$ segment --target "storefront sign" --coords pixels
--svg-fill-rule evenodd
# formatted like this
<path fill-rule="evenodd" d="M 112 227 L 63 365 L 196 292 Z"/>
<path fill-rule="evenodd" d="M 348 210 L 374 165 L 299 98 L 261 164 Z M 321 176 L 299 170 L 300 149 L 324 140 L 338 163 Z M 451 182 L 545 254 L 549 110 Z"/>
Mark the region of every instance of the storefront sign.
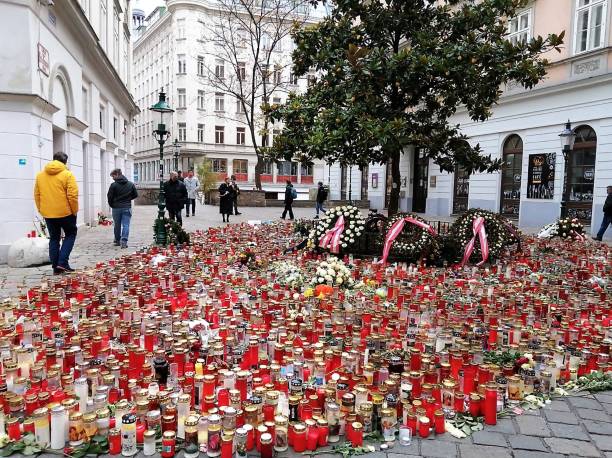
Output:
<path fill-rule="evenodd" d="M 556 153 L 550 153 L 548 154 L 529 154 L 527 193 L 527 198 L 540 199 L 552 199 L 554 195 L 555 163 Z"/>

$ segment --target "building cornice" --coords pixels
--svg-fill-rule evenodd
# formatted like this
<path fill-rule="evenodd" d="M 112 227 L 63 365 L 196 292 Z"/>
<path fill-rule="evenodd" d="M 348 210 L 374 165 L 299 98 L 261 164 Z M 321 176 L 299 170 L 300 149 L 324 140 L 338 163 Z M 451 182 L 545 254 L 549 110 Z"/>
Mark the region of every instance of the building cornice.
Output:
<path fill-rule="evenodd" d="M 102 135 L 98 133 L 94 132 L 90 132 L 89 137 L 89 142 L 98 146 L 101 146 L 102 140 L 103 142 L 106 138 Z"/>
<path fill-rule="evenodd" d="M 30 112 L 44 119 L 51 121 L 53 115 L 61 109 L 37 94 L 20 93 L 0 92 L 0 105 L 5 106 L 4 110 L 10 110 L 22 112 Z"/>
<path fill-rule="evenodd" d="M 72 132 L 82 134 L 82 132 L 88 128 L 89 126 L 88 124 L 84 122 L 73 116 L 67 116 L 67 125 L 68 127 Z"/>
<path fill-rule="evenodd" d="M 113 150 L 115 153 L 116 151 L 114 150 L 117 150 L 119 145 L 111 140 L 108 140 L 107 138 L 105 148 L 106 146 L 106 150 Z"/>

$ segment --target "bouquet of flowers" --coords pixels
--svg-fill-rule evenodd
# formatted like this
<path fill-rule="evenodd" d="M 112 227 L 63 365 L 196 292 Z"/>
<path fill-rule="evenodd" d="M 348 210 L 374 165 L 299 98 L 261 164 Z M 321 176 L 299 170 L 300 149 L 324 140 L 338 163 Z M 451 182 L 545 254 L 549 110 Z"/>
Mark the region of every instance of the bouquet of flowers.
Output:
<path fill-rule="evenodd" d="M 538 238 L 542 238 L 547 239 L 556 237 L 560 237 L 566 239 L 571 239 L 584 240 L 584 225 L 575 218 L 563 218 L 565 219 L 560 219 L 556 222 L 545 225 L 538 233 Z"/>
<path fill-rule="evenodd" d="M 316 285 L 320 284 L 324 284 L 332 286 L 338 286 L 344 288 L 351 288 L 354 283 L 350 270 L 341 260 L 331 257 L 326 260 L 320 262 L 315 268 L 315 276 L 311 283 Z"/>
<path fill-rule="evenodd" d="M 256 261 L 256 255 L 254 251 L 250 248 L 246 248 L 245 250 L 240 253 L 238 257 L 238 261 L 243 265 L 247 265 Z"/>
<path fill-rule="evenodd" d="M 112 221 L 108 218 L 108 216 L 101 212 L 98 212 L 97 216 L 98 218 L 98 224 L 104 226 L 112 225 Z"/>
<path fill-rule="evenodd" d="M 304 281 L 304 276 L 302 270 L 296 265 L 292 263 L 284 261 L 280 261 L 272 264 L 271 267 L 276 276 L 276 281 L 283 286 L 288 286 L 292 288 L 297 288 L 303 285 Z"/>
<path fill-rule="evenodd" d="M 398 213 L 389 219 L 386 224 L 386 233 L 385 240 L 389 240 L 390 254 L 397 256 L 409 261 L 416 262 L 424 258 L 431 259 L 437 258 L 440 254 L 440 245 L 439 238 L 433 229 L 427 223 L 424 219 L 415 214 Z M 398 227 L 398 222 L 403 221 Z"/>
<path fill-rule="evenodd" d="M 344 251 L 354 245 L 362 234 L 365 226 L 365 219 L 357 207 L 348 205 L 349 206 L 338 206 L 327 210 L 323 217 L 316 223 L 315 227 L 310 236 L 315 245 L 323 249 L 328 249 L 333 252 Z"/>

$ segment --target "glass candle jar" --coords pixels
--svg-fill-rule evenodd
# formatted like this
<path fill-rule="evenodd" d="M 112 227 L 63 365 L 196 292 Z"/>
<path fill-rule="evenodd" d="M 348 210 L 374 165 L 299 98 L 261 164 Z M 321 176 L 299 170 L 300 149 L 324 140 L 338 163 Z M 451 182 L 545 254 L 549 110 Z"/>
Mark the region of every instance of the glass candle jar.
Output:
<path fill-rule="evenodd" d="M 247 433 L 246 429 L 241 427 L 241 428 L 236 429 L 234 437 L 234 442 L 235 454 L 236 458 L 245 458 L 247 455 Z"/>
<path fill-rule="evenodd" d="M 419 436 L 422 438 L 426 438 L 429 436 L 430 430 L 430 421 L 428 417 L 422 416 L 418 418 L 418 422 Z"/>
<path fill-rule="evenodd" d="M 199 417 L 194 415 L 190 415 L 185 421 L 185 429 L 184 433 L 185 437 L 184 440 L 185 444 L 190 443 L 194 443 L 192 444 L 198 445 L 198 429 Z"/>
<path fill-rule="evenodd" d="M 156 452 L 156 431 L 150 429 L 145 431 L 144 435 L 143 452 L 144 456 L 153 456 Z"/>
<path fill-rule="evenodd" d="M 438 434 L 444 434 L 445 430 L 445 418 L 443 410 L 436 410 L 434 413 L 434 425 L 435 433 Z"/>
<path fill-rule="evenodd" d="M 484 420 L 485 424 L 490 425 L 495 425 L 497 417 L 497 408 L 498 388 L 497 383 L 493 382 L 488 382 L 485 387 L 484 414 Z"/>
<path fill-rule="evenodd" d="M 109 442 L 109 455 L 117 455 L 121 453 L 121 432 L 119 428 L 113 428 L 109 430 L 108 440 Z"/>
<path fill-rule="evenodd" d="M 271 434 L 266 432 L 261 435 L 260 440 L 261 444 L 260 449 L 261 447 L 260 454 L 261 458 L 272 458 L 274 450 L 273 447 L 273 439 Z"/>
<path fill-rule="evenodd" d="M 7 433 L 10 440 L 19 441 L 21 438 L 21 428 L 20 423 L 18 418 L 10 417 L 6 420 Z"/>
<path fill-rule="evenodd" d="M 163 433 L 162 437 L 161 458 L 173 458 L 175 454 L 176 440 L 176 435 L 174 431 L 167 431 Z"/>
<path fill-rule="evenodd" d="M 36 442 L 41 445 L 45 447 L 50 445 L 51 436 L 50 435 L 49 412 L 48 408 L 42 407 L 37 409 L 33 412 L 35 431 Z"/>
<path fill-rule="evenodd" d="M 338 405 L 334 402 L 329 402 L 326 406 L 326 414 L 328 425 L 329 430 L 329 434 L 328 441 L 331 443 L 335 443 L 339 441 L 340 427 L 340 410 Z"/>
<path fill-rule="evenodd" d="M 293 426 L 293 445 L 295 453 L 303 453 L 306 449 L 306 427 L 303 423 L 298 423 Z"/>
<path fill-rule="evenodd" d="M 209 416 L 209 423 L 207 433 L 207 456 L 212 457 L 216 457 L 220 456 L 221 452 L 221 425 L 219 421 L 213 423 L 212 420 Z"/>
<path fill-rule="evenodd" d="M 87 438 L 86 432 L 83 423 L 83 414 L 79 412 L 72 412 L 69 417 L 69 437 L 70 445 L 73 447 L 81 445 Z"/>
<path fill-rule="evenodd" d="M 83 424 L 88 441 L 98 433 L 97 425 L 96 423 L 97 417 L 96 413 L 92 412 L 87 413 L 83 414 Z"/>
<path fill-rule="evenodd" d="M 322 418 L 317 419 L 318 433 L 319 431 L 318 438 L 318 446 L 323 447 L 328 445 L 328 441 L 329 431 L 328 424 L 326 420 Z"/>
<path fill-rule="evenodd" d="M 122 416 L 121 433 L 121 444 L 122 448 L 121 452 L 123 456 L 132 456 L 138 452 L 137 445 L 136 430 L 136 426 L 137 416 L 134 414 L 126 414 Z"/>
<path fill-rule="evenodd" d="M 288 440 L 287 436 L 288 432 L 288 419 L 284 416 L 279 415 L 275 417 L 275 435 L 274 450 L 278 452 L 285 452 L 288 448 Z"/>
<path fill-rule="evenodd" d="M 233 447 L 234 431 L 224 431 L 221 436 L 221 458 L 232 458 L 233 452 Z"/>
<path fill-rule="evenodd" d="M 351 425 L 351 436 L 350 440 L 353 447 L 363 447 L 363 425 L 359 422 L 352 422 Z"/>
<path fill-rule="evenodd" d="M 383 437 L 386 442 L 392 442 L 395 440 L 396 424 L 396 410 L 394 409 L 386 408 L 381 410 L 381 424 Z"/>

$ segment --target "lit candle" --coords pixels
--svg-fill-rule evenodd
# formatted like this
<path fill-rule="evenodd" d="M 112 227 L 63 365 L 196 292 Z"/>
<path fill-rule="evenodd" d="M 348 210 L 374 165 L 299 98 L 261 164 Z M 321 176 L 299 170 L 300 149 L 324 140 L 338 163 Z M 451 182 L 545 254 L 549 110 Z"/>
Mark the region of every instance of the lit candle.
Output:
<path fill-rule="evenodd" d="M 490 425 L 495 425 L 497 417 L 497 383 L 493 382 L 487 382 L 485 389 L 484 416 L 484 420 L 485 424 Z"/>

